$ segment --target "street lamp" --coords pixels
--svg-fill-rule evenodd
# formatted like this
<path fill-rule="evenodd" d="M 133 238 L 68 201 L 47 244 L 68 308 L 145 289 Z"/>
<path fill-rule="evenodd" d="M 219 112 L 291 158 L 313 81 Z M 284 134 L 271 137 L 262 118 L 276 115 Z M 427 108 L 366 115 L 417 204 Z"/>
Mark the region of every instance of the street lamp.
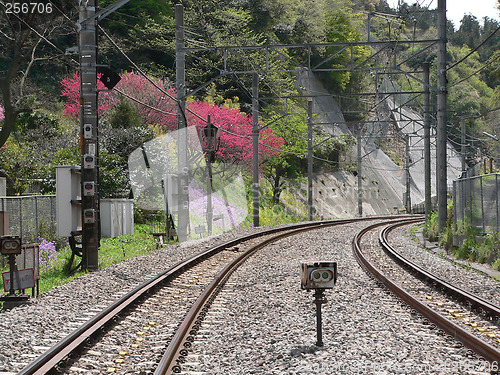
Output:
<path fill-rule="evenodd" d="M 207 155 L 207 167 L 208 171 L 207 188 L 207 225 L 208 235 L 211 235 L 212 231 L 213 214 L 212 207 L 212 172 L 211 163 L 215 162 L 215 152 L 218 146 L 218 141 L 217 137 L 219 128 L 211 123 L 210 116 L 208 114 L 207 126 L 200 131 L 200 136 L 203 140 L 204 150 Z"/>

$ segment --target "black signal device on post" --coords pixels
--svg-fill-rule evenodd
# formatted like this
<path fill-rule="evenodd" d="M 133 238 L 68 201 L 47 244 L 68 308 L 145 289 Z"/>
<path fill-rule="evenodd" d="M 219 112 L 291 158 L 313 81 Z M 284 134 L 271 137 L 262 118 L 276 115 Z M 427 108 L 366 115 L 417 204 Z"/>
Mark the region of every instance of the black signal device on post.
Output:
<path fill-rule="evenodd" d="M 305 261 L 301 261 L 301 288 L 303 289 L 315 291 L 315 297 L 314 304 L 316 305 L 317 337 L 316 347 L 324 347 L 322 336 L 322 317 L 321 306 L 327 302 L 327 300 L 324 294 L 325 289 L 332 289 L 336 283 L 337 277 L 337 263 L 332 261 L 303 260 Z"/>
<path fill-rule="evenodd" d="M 3 236 L 1 237 L 0 238 L 0 250 L 2 255 L 14 255 L 21 254 L 21 241 L 20 237 L 16 236 Z"/>

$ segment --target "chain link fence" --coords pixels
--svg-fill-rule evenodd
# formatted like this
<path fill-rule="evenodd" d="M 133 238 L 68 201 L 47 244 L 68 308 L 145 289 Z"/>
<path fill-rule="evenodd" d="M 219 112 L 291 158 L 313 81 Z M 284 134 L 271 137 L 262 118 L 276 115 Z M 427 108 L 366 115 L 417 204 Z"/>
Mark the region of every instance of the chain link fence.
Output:
<path fill-rule="evenodd" d="M 47 235 L 55 236 L 56 232 L 56 195 L 39 195 L 41 196 L 0 197 L 0 211 L 8 212 L 9 231 L 9 235 L 20 236 L 23 244 L 37 242 L 37 238 L 41 235 Z"/>
<path fill-rule="evenodd" d="M 484 233 L 491 231 L 499 231 L 500 188 L 500 174 L 497 173 L 455 180 L 453 184 L 454 214 L 455 225 L 462 223 L 469 223 Z"/>

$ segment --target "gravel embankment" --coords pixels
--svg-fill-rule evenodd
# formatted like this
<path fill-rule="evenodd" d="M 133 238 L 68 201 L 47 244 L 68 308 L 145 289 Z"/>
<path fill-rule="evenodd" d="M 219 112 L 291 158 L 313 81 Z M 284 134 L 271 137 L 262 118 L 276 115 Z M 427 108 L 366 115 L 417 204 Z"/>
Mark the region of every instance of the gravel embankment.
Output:
<path fill-rule="evenodd" d="M 389 242 L 394 245 L 395 250 L 408 259 L 435 274 L 441 278 L 496 304 L 500 306 L 500 282 L 485 274 L 471 270 L 466 270 L 460 266 L 437 255 L 442 254 L 447 254 L 439 249 L 429 250 L 425 249 L 408 235 L 408 228 L 398 228 L 389 234 Z"/>

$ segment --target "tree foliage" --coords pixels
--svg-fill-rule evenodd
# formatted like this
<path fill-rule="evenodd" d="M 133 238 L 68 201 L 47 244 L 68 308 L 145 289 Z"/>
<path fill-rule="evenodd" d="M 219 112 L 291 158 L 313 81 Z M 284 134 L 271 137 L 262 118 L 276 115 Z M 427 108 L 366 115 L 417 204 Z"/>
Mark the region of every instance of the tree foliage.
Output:
<path fill-rule="evenodd" d="M 48 66 L 53 66 L 55 62 L 60 62 L 61 58 L 54 58 L 54 48 L 47 40 L 51 38 L 64 36 L 72 30 L 63 15 L 76 9 L 76 1 L 69 1 L 55 0 L 51 2 L 52 6 L 51 11 L 40 12 L 31 10 L 30 1 L 21 0 L 16 2 L 21 7 L 27 5 L 28 12 L 8 12 L 6 1 L 0 3 L 0 55 L 0 98 L 4 111 L 4 118 L 0 134 L 0 147 L 5 144 L 10 134 L 14 129 L 16 120 L 18 115 L 29 110 L 26 100 L 26 84 L 30 76 L 30 72 L 42 63 Z"/>

